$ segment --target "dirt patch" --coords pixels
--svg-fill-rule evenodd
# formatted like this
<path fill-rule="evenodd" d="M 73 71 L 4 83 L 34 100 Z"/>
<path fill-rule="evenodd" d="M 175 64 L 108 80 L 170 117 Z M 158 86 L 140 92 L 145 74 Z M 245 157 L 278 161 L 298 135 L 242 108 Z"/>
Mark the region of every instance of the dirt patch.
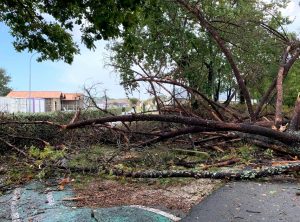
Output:
<path fill-rule="evenodd" d="M 172 211 L 180 211 L 186 213 L 190 210 L 192 206 L 198 203 L 215 189 L 221 185 L 221 181 L 206 179 L 189 179 L 188 183 L 181 183 L 174 185 L 165 185 L 138 183 L 128 183 L 124 184 L 118 181 L 108 180 L 102 180 L 94 180 L 84 187 L 76 188 L 75 191 L 78 197 L 84 197 L 78 202 L 78 206 L 103 207 L 109 207 L 125 205 L 140 205 L 171 210 Z"/>

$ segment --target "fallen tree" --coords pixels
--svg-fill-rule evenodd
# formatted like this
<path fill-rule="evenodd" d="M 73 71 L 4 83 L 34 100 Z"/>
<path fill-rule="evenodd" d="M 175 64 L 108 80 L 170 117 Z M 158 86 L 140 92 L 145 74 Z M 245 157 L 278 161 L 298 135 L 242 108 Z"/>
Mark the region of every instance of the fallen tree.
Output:
<path fill-rule="evenodd" d="M 191 128 L 187 133 L 202 131 L 236 131 L 259 135 L 272 138 L 292 146 L 292 145 L 296 147 L 300 141 L 300 137 L 296 134 L 288 132 L 279 132 L 276 130 L 271 129 L 255 125 L 256 124 L 236 123 L 228 123 L 203 119 L 195 117 L 174 116 L 162 115 L 143 115 L 134 114 L 128 115 L 107 117 L 96 119 L 91 119 L 70 124 L 66 125 L 61 125 L 62 129 L 72 129 L 84 127 L 89 125 L 102 124 L 121 121 L 122 122 L 147 121 L 153 121 L 173 123 L 180 123 L 182 124 L 202 127 L 204 128 Z M 176 134 L 173 135 L 176 136 Z"/>
<path fill-rule="evenodd" d="M 286 162 L 289 164 L 282 164 L 274 166 L 260 168 L 258 169 L 236 170 L 234 171 L 230 170 L 213 172 L 204 170 L 161 170 L 163 171 L 155 170 L 135 171 L 131 171 L 113 168 L 108 168 L 104 166 L 97 168 L 86 168 L 74 167 L 68 169 L 72 171 L 77 172 L 104 173 L 106 174 L 125 177 L 138 178 L 163 178 L 174 177 L 207 178 L 216 179 L 239 180 L 246 180 L 253 179 L 284 174 L 300 170 L 300 162 L 294 162 L 290 163 Z"/>
<path fill-rule="evenodd" d="M 60 3 L 34 4 L 6 1 L 0 4 L 0 9 L 6 13 L 0 13 L 0 19 L 10 25 L 19 42 L 18 49 L 22 50 L 27 47 L 31 50 L 38 50 L 43 53 L 41 59 L 63 59 L 68 62 L 72 62 L 72 54 L 78 53 L 78 49 L 65 29 L 72 29 L 73 19 L 83 30 L 83 39 L 88 48 L 93 48 L 95 41 L 102 38 L 121 37 L 123 41 L 116 41 L 110 48 L 115 53 L 111 60 L 111 65 L 120 73 L 124 87 L 129 91 L 137 88 L 141 82 L 147 85 L 157 109 L 149 111 L 156 114 L 146 114 L 116 115 L 98 106 L 94 99 L 90 102 L 107 116 L 83 121 L 77 112 L 69 123 L 58 123 L 54 121 L 1 121 L 1 126 L 34 124 L 52 127 L 61 132 L 70 132 L 75 129 L 92 128 L 103 129 L 114 135 L 118 135 L 118 146 L 126 149 L 149 146 L 164 141 L 176 138 L 183 138 L 184 142 L 191 142 L 193 150 L 197 139 L 211 143 L 218 133 L 219 144 L 225 144 L 229 132 L 233 134 L 237 142 L 241 139 L 267 149 L 300 157 L 300 135 L 299 131 L 300 105 L 298 95 L 292 115 L 284 119 L 283 106 L 284 81 L 298 60 L 300 53 L 300 42 L 296 37 L 279 30 L 285 23 L 276 5 L 266 5 L 264 1 L 245 2 L 246 9 L 235 1 L 231 2 L 198 2 L 185 0 L 159 1 L 153 5 L 151 1 L 144 0 L 134 4 L 109 3 L 105 4 L 95 1 L 86 1 L 87 8 L 78 1 L 66 6 L 69 11 L 65 16 L 60 13 Z M 299 169 L 298 165 L 290 165 L 276 168 L 248 172 L 244 171 L 236 174 L 186 171 L 178 171 L 143 173 L 112 171 L 117 175 L 140 177 L 188 176 L 195 177 L 230 178 L 241 179 L 245 177 L 252 178 L 282 173 Z M 11 142 L 15 139 L 31 140 L 46 145 L 49 141 L 40 138 L 14 136 L 3 133 L 0 139 L 3 144 L 26 156 L 22 149 Z M 96 7 L 104 11 L 113 8 L 105 12 L 114 18 L 119 18 L 110 25 L 112 29 L 107 28 L 108 23 L 96 24 L 98 14 L 89 9 Z M 55 32 L 44 31 L 55 29 L 53 25 L 46 22 L 39 12 L 46 11 L 61 25 Z M 255 99 L 251 93 L 263 77 L 268 86 L 259 87 L 261 94 L 256 105 L 252 104 Z M 239 94 L 241 103 L 246 102 L 239 107 L 229 104 L 235 94 Z M 16 11 L 26 19 L 23 27 L 18 24 L 19 20 L 14 20 Z M 274 20 L 263 11 L 270 8 L 275 12 L 274 18 L 280 25 L 274 25 Z M 273 104 L 275 108 L 267 118 L 263 109 Z M 41 29 L 41 33 L 27 36 L 37 24 Z M 218 99 L 221 92 L 228 92 L 224 105 Z M 218 7 L 222 7 L 230 13 L 219 14 Z M 120 17 L 117 9 L 121 9 L 128 16 Z M 45 35 L 49 37 L 50 44 L 43 45 Z M 222 149 L 213 144 L 205 147 L 212 147 L 222 153 Z M 267 73 L 276 70 L 276 76 Z M 236 16 L 230 17 L 234 12 L 241 13 Z M 260 59 L 264 60 L 268 64 L 260 64 Z M 89 89 L 85 87 L 87 94 L 91 97 Z M 137 20 L 131 24 L 131 16 Z M 31 44 L 37 38 L 39 44 Z M 82 22 L 83 18 L 87 18 L 89 22 Z M 59 40 L 66 40 L 63 46 Z M 124 29 L 119 28 L 120 24 L 124 25 Z M 274 95 L 276 102 L 271 101 Z M 265 51 L 270 51 L 269 57 Z M 268 67 L 274 65 L 274 70 Z M 148 122 L 152 126 L 145 126 Z M 259 46 L 253 49 L 256 43 Z M 254 65 L 256 69 L 250 70 Z M 27 10 L 23 10 L 25 4 Z M 22 28 L 28 30 L 23 32 Z M 128 27 L 123 22 L 127 23 Z"/>

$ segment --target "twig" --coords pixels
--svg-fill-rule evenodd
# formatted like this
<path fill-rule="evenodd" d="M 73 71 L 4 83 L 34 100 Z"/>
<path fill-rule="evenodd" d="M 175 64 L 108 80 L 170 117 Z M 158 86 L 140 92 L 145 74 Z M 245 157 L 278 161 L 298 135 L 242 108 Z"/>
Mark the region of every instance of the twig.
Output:
<path fill-rule="evenodd" d="M 66 197 L 61 200 L 63 201 L 80 201 L 85 199 L 88 197 Z"/>
<path fill-rule="evenodd" d="M 21 150 L 17 147 L 5 140 L 1 138 L 0 139 L 1 143 L 2 142 L 14 150 L 15 150 L 23 155 L 28 158 L 30 157 L 25 153 L 25 152 Z"/>
<path fill-rule="evenodd" d="M 70 124 L 74 123 L 75 122 L 79 119 L 81 113 L 81 109 L 78 109 L 75 113 L 73 117 L 69 123 Z"/>

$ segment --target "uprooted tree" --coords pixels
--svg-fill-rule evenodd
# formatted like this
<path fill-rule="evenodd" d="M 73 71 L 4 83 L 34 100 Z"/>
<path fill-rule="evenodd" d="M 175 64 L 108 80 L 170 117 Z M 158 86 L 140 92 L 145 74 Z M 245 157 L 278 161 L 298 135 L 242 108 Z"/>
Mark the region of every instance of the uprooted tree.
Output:
<path fill-rule="evenodd" d="M 117 116 L 104 110 L 110 116 L 101 118 L 77 121 L 64 125 L 55 124 L 48 122 L 33 122 L 37 124 L 53 124 L 63 130 L 70 130 L 88 126 L 108 128 L 122 134 L 128 148 L 130 141 L 136 139 L 135 134 L 146 134 L 148 140 L 132 145 L 136 147 L 144 147 L 165 140 L 187 134 L 214 132 L 230 132 L 236 138 L 243 138 L 260 146 L 295 156 L 300 156 L 300 96 L 295 97 L 294 113 L 288 118 L 283 116 L 284 80 L 289 77 L 290 72 L 295 73 L 300 53 L 300 43 L 295 34 L 286 33 L 282 27 L 290 22 L 279 13 L 287 1 L 276 1 L 270 4 L 260 0 L 244 1 L 201 1 L 177 0 L 163 1 L 139 0 L 106 2 L 98 1 L 2 1 L 0 19 L 12 28 L 12 33 L 16 38 L 15 47 L 19 50 L 29 49 L 41 52 L 41 59 L 62 59 L 71 63 L 73 55 L 79 52 L 68 31 L 73 29 L 75 24 L 82 30 L 82 39 L 88 48 L 94 48 L 94 42 L 100 39 L 119 37 L 110 47 L 112 53 L 111 64 L 120 74 L 125 89 L 130 91 L 138 88 L 141 82 L 147 84 L 149 93 L 153 95 L 157 108 L 158 114 L 138 114 Z M 154 132 L 133 131 L 127 123 L 153 121 L 171 124 L 161 126 Z M 244 104 L 239 110 L 229 105 L 236 94 L 240 97 L 239 101 Z M 50 14 L 55 21 L 49 22 L 45 19 L 45 13 Z M 226 101 L 222 104 L 219 98 L 220 94 L 226 94 Z M 161 97 L 166 95 L 170 100 L 169 106 Z M 265 111 L 269 104 L 274 106 L 270 113 Z M 120 121 L 120 125 L 108 125 L 108 123 Z M 201 175 L 184 174 L 200 177 Z M 299 166 L 293 165 L 294 170 Z M 275 173 L 285 172 L 280 170 Z"/>

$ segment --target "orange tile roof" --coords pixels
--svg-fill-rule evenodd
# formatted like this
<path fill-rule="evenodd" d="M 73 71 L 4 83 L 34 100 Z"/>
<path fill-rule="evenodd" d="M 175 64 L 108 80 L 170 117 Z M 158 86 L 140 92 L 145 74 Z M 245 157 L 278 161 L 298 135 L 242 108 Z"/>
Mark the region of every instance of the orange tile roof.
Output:
<path fill-rule="evenodd" d="M 58 91 L 31 91 L 30 96 L 32 98 L 60 98 L 62 94 L 62 92 Z M 18 98 L 29 98 L 29 91 L 11 91 L 7 96 L 7 97 Z"/>
<path fill-rule="evenodd" d="M 80 93 L 79 93 L 63 93 L 63 100 L 80 100 L 78 99 L 84 95 Z"/>

